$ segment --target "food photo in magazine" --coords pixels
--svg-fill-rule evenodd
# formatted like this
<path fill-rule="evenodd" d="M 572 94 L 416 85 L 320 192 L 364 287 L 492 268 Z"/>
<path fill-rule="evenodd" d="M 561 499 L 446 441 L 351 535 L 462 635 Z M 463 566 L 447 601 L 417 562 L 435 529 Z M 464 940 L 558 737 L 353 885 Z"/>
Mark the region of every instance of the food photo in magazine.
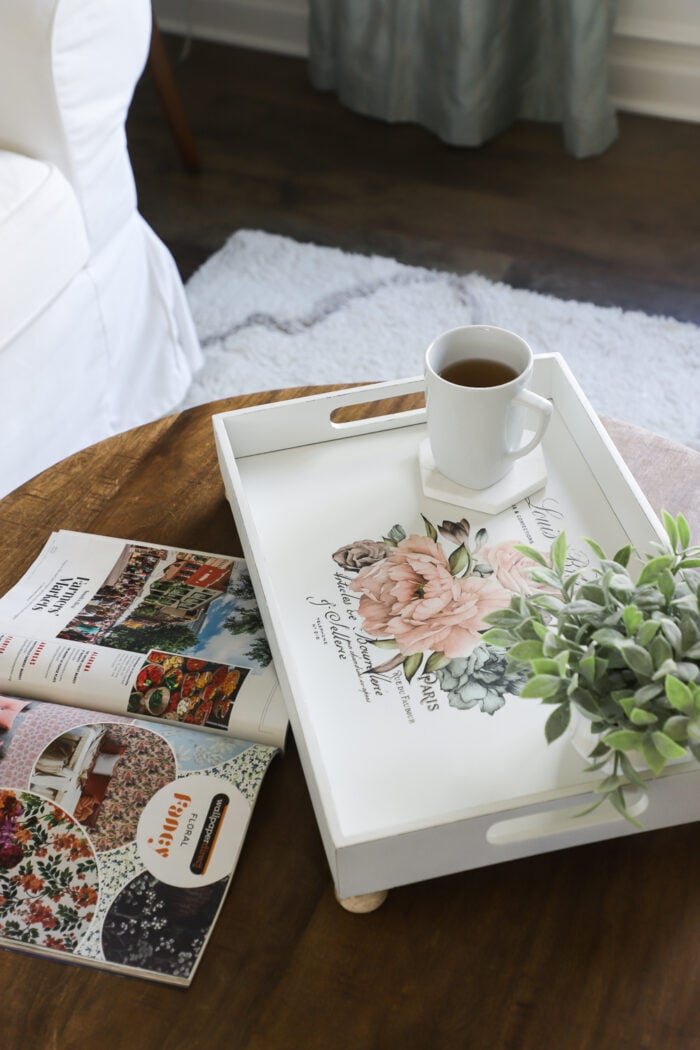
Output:
<path fill-rule="evenodd" d="M 259 610 L 244 560 L 65 531 L 54 533 L 28 572 L 0 601 L 0 688 L 11 694 L 189 725 L 279 745 L 286 729 L 285 712 Z"/>

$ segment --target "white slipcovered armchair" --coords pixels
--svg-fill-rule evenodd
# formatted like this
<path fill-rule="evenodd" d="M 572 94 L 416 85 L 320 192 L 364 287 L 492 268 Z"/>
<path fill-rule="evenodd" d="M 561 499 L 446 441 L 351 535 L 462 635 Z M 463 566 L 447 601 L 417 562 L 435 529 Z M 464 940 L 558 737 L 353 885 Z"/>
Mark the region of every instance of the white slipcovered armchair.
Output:
<path fill-rule="evenodd" d="M 134 181 L 127 151 L 124 123 L 135 85 L 147 60 L 152 22 L 150 0 L 2 0 L 0 7 L 0 444 L 0 497 L 56 461 L 99 439 L 170 412 L 179 404 L 202 360 L 179 274 L 170 253 L 138 213 Z"/>

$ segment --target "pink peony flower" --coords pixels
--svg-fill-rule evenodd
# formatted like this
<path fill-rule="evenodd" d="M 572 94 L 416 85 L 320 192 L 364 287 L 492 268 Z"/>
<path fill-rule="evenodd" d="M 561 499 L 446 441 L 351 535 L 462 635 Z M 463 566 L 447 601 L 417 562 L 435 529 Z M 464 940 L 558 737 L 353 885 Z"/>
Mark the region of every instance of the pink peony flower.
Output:
<path fill-rule="evenodd" d="M 349 586 L 361 594 L 359 609 L 366 632 L 377 638 L 393 638 L 403 654 L 427 651 L 442 652 L 449 658 L 467 655 L 480 643 L 480 632 L 488 627 L 482 620 L 488 613 L 509 606 L 510 594 L 495 579 L 474 577 L 460 578 L 452 576 L 445 552 L 435 541 L 426 536 L 409 536 L 398 544 L 386 558 L 362 569 Z"/>
<path fill-rule="evenodd" d="M 533 581 L 530 575 L 531 570 L 536 567 L 536 562 L 514 549 L 513 541 L 500 543 L 490 547 L 482 549 L 479 553 L 479 559 L 485 561 L 493 568 L 495 577 L 502 586 L 511 592 L 525 595 L 544 589 L 543 585 Z"/>

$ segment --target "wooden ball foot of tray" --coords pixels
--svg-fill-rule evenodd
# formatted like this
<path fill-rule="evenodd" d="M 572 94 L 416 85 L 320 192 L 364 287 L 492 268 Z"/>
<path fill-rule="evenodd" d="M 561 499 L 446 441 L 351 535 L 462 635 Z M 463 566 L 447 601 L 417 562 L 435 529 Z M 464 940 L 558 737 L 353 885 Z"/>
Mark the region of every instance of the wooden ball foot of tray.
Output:
<path fill-rule="evenodd" d="M 385 902 L 389 892 L 385 890 L 344 898 L 339 897 L 336 891 L 336 898 L 342 907 L 347 911 L 358 914 L 365 914 L 376 910 Z"/>

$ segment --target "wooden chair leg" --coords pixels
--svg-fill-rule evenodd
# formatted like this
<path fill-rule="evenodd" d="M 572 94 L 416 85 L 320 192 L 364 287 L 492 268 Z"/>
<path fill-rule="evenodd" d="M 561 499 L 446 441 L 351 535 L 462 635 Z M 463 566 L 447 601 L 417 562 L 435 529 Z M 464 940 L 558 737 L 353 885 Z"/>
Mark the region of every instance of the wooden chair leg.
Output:
<path fill-rule="evenodd" d="M 167 52 L 154 15 L 152 25 L 152 31 L 148 64 L 155 86 L 163 107 L 167 121 L 187 172 L 195 173 L 200 170 L 200 163 L 195 143 L 188 124 L 181 97 Z"/>

